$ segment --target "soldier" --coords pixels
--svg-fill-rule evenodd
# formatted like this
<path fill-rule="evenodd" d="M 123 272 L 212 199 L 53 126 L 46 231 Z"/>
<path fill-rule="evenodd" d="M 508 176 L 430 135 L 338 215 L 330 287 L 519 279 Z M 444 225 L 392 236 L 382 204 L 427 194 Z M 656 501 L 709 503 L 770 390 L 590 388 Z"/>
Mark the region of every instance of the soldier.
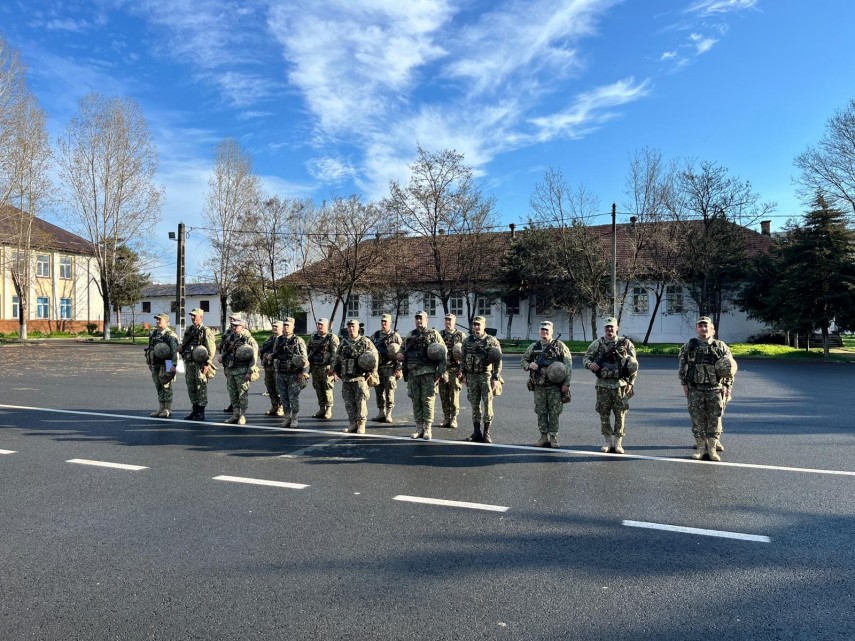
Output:
<path fill-rule="evenodd" d="M 415 316 L 415 327 L 406 338 L 403 351 L 398 357 L 403 363 L 404 376 L 408 386 L 408 396 L 412 399 L 413 411 L 417 430 L 410 438 L 430 440 L 432 436 L 431 429 L 434 416 L 434 408 L 437 382 L 445 372 L 447 366 L 446 351 L 441 337 L 436 330 L 428 328 L 428 314 L 420 310 Z"/>
<path fill-rule="evenodd" d="M 710 317 L 702 316 L 697 320 L 696 327 L 697 338 L 690 339 L 680 350 L 678 375 L 688 402 L 688 408 L 697 449 L 692 455 L 692 459 L 701 459 L 706 454 L 712 462 L 721 460 L 717 447 L 722 430 L 721 418 L 726 404 L 731 396 L 731 391 L 736 371 L 736 365 L 729 347 L 722 341 L 715 339 L 715 327 Z"/>
<path fill-rule="evenodd" d="M 339 337 L 329 332 L 329 319 L 321 318 L 316 322 L 317 331 L 311 338 L 307 348 L 313 387 L 317 395 L 319 409 L 312 418 L 332 419 L 333 393 L 335 377 L 331 374 L 333 360 L 339 345 Z"/>
<path fill-rule="evenodd" d="M 403 341 L 399 333 L 393 330 L 391 324 L 392 318 L 390 314 L 382 314 L 381 319 L 381 329 L 375 332 L 371 339 L 378 352 L 379 363 L 378 370 L 380 383 L 375 389 L 378 410 L 378 414 L 372 421 L 386 423 L 394 423 L 392 412 L 395 402 L 395 391 L 397 387 L 397 381 L 402 377 L 402 364 L 397 358 Z"/>
<path fill-rule="evenodd" d="M 267 392 L 271 402 L 271 408 L 265 412 L 265 416 L 276 416 L 281 417 L 285 415 L 279 393 L 277 389 L 277 375 L 273 358 L 273 351 L 278 338 L 283 335 L 283 321 L 276 320 L 271 323 L 272 331 L 271 336 L 266 339 L 259 349 L 259 355 L 264 371 L 264 381 Z"/>
<path fill-rule="evenodd" d="M 192 405 L 192 411 L 183 420 L 196 421 L 204 421 L 207 402 L 207 387 L 209 378 L 212 378 L 216 370 L 213 362 L 216 346 L 213 331 L 203 324 L 203 311 L 197 308 L 190 311 L 191 325 L 186 330 L 179 350 L 185 363 L 185 380 L 189 397 Z"/>
<path fill-rule="evenodd" d="M 629 399 L 633 396 L 638 367 L 635 347 L 629 339 L 619 335 L 618 319 L 611 317 L 604 320 L 604 336 L 592 342 L 589 346 L 583 358 L 583 365 L 596 375 L 596 410 L 600 416 L 601 432 L 606 443 L 600 449 L 605 453 L 612 451 L 623 455 L 622 441 L 625 431 L 625 417 L 629 407 Z M 614 414 L 614 426 L 611 425 L 611 414 Z"/>
<path fill-rule="evenodd" d="M 464 381 L 467 387 L 467 398 L 472 408 L 473 432 L 466 441 L 492 443 L 490 431 L 494 415 L 492 402 L 501 382 L 502 360 L 501 346 L 496 338 L 486 333 L 486 319 L 482 316 L 477 316 L 473 319 L 471 328 L 472 332 L 463 343 L 462 365 L 457 377 Z M 483 433 L 480 427 L 483 415 Z"/>
<path fill-rule="evenodd" d="M 149 415 L 153 417 L 168 418 L 171 414 L 171 407 L 173 399 L 173 393 L 172 382 L 175 376 L 177 359 L 178 345 L 177 335 L 168 327 L 169 315 L 162 313 L 154 316 L 156 322 L 155 327 L 150 333 L 148 346 L 145 350 L 146 358 L 158 396 L 159 409 Z"/>
<path fill-rule="evenodd" d="M 298 428 L 299 398 L 300 392 L 305 388 L 309 377 L 308 368 L 307 348 L 303 339 L 294 334 L 295 319 L 291 317 L 286 317 L 283 322 L 282 334 L 278 337 L 272 353 L 272 359 L 275 369 L 278 394 L 283 408 L 284 420 L 280 426 L 284 428 Z"/>
<path fill-rule="evenodd" d="M 558 339 L 553 339 L 553 322 L 544 320 L 540 325 L 540 339 L 528 347 L 521 360 L 521 365 L 524 370 L 529 371 L 528 389 L 534 393 L 534 409 L 537 416 L 540 437 L 534 446 L 555 448 L 559 447 L 557 436 L 560 415 L 563 410 L 563 402 L 569 402 L 572 373 L 572 356 L 566 345 Z"/>
<path fill-rule="evenodd" d="M 346 323 L 346 335 L 342 340 L 336 352 L 333 364 L 334 375 L 342 380 L 342 396 L 348 416 L 349 426 L 343 432 L 364 434 L 367 415 L 367 402 L 369 395 L 369 377 L 377 377 L 377 351 L 372 341 L 359 333 L 360 327 L 358 319 L 351 318 Z"/>
<path fill-rule="evenodd" d="M 439 382 L 439 392 L 444 416 L 444 420 L 440 427 L 454 429 L 458 427 L 457 417 L 460 409 L 459 398 L 461 387 L 461 382 L 458 376 L 461 367 L 462 345 L 467 337 L 466 333 L 456 328 L 456 315 L 449 313 L 444 318 L 445 328 L 439 332 L 447 348 L 447 370 Z"/>
<path fill-rule="evenodd" d="M 248 404 L 248 394 L 251 382 L 258 378 L 258 346 L 251 334 L 245 327 L 245 321 L 240 314 L 236 314 L 231 317 L 231 327 L 232 331 L 221 343 L 221 355 L 217 358 L 223 363 L 233 414 L 225 423 L 243 425 L 247 423 L 245 417 Z"/>
<path fill-rule="evenodd" d="M 233 333 L 234 331 L 232 327 L 231 322 L 236 316 L 233 314 L 228 317 L 229 323 L 222 336 L 218 344 L 217 348 L 220 354 L 217 359 L 221 364 L 223 363 L 222 354 L 222 347 Z M 233 413 L 234 409 L 231 402 L 228 407 L 224 408 L 222 412 L 229 414 Z M 224 364 L 224 374 L 228 390 L 229 375 L 227 369 Z"/>

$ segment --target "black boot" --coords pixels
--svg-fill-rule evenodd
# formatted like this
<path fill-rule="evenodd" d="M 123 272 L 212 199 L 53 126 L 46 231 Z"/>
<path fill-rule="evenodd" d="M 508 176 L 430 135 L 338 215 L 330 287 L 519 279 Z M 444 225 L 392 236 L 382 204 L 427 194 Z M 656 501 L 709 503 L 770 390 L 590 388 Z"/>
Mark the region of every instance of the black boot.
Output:
<path fill-rule="evenodd" d="M 205 406 L 198 405 L 197 408 L 196 418 L 193 420 L 200 421 L 205 421 Z"/>
<path fill-rule="evenodd" d="M 231 403 L 228 407 L 223 410 L 224 413 L 233 413 L 234 409 L 232 404 Z"/>
<path fill-rule="evenodd" d="M 183 420 L 187 421 L 191 421 L 196 420 L 197 415 L 198 411 L 198 406 L 194 404 L 192 407 L 192 409 L 191 413 L 184 417 Z"/>
<path fill-rule="evenodd" d="M 489 433 L 491 425 L 491 422 L 484 421 L 483 438 L 483 442 L 488 443 L 493 443 Z"/>
<path fill-rule="evenodd" d="M 473 422 L 474 429 L 472 434 L 464 440 L 470 442 L 483 442 L 483 435 L 482 437 L 480 422 L 478 421 Z"/>

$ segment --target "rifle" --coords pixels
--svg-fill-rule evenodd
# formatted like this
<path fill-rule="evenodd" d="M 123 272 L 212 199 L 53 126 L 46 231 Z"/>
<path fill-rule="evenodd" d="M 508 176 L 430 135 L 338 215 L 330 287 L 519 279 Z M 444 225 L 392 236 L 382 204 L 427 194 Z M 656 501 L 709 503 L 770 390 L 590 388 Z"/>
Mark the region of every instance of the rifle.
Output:
<path fill-rule="evenodd" d="M 529 370 L 529 379 L 527 386 L 531 392 L 533 391 L 537 378 L 543 374 L 543 367 L 545 360 L 545 354 L 548 348 L 555 345 L 555 344 L 560 338 L 562 334 L 558 333 L 555 337 L 540 353 L 534 362 L 537 366 L 537 370 Z"/>

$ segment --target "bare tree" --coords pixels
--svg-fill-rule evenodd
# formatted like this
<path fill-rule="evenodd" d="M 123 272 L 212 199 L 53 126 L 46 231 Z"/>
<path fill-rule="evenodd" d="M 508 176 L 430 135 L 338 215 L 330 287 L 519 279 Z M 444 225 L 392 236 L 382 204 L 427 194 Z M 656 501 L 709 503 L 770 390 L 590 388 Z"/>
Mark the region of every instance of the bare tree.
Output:
<path fill-rule="evenodd" d="M 260 180 L 253 172 L 251 155 L 242 149 L 238 141 L 228 137 L 216 146 L 213 171 L 209 181 L 209 189 L 203 214 L 207 226 L 205 232 L 213 251 L 208 263 L 218 290 L 221 310 L 220 327 L 225 332 L 229 299 L 245 245 L 240 233 L 246 229 L 245 224 L 255 216 L 260 205 Z"/>
<path fill-rule="evenodd" d="M 9 202 L 13 180 L 13 173 L 6 165 L 6 150 L 11 149 L 17 136 L 16 131 L 18 127 L 22 105 L 29 93 L 26 84 L 26 69 L 20 58 L 18 51 L 11 47 L 1 35 L 0 38 L 0 151 L 0 198 L 0 204 Z"/>
<path fill-rule="evenodd" d="M 120 273 L 119 248 L 124 245 L 139 253 L 143 252 L 151 235 L 148 230 L 159 221 L 163 191 L 154 181 L 158 163 L 158 155 L 145 118 L 139 105 L 128 97 L 107 97 L 92 91 L 80 100 L 78 113 L 72 117 L 58 141 L 60 175 L 65 186 L 71 226 L 82 236 L 91 242 L 99 274 L 97 285 L 103 299 L 104 339 L 109 339 L 113 288 L 125 276 Z"/>
<path fill-rule="evenodd" d="M 796 157 L 794 163 L 800 174 L 795 180 L 800 195 L 805 204 L 813 204 L 819 195 L 823 196 L 830 207 L 844 207 L 855 216 L 855 98 L 844 109 L 838 112 L 827 122 L 824 136 L 816 146 L 810 147 Z"/>
<path fill-rule="evenodd" d="M 307 234 L 314 249 L 310 252 L 319 259 L 302 271 L 301 277 L 309 288 L 334 300 L 334 306 L 330 318 L 330 325 L 334 323 L 339 306 L 345 306 L 349 298 L 368 288 L 383 261 L 388 258 L 383 242 L 391 233 L 387 213 L 374 202 L 364 203 L 358 195 L 346 197 L 337 197 L 321 206 Z M 344 328 L 344 312 L 340 324 Z"/>
<path fill-rule="evenodd" d="M 383 207 L 406 229 L 426 239 L 429 253 L 429 269 L 433 276 L 433 285 L 425 285 L 425 293 L 434 294 L 439 298 L 445 312 L 449 311 L 449 300 L 453 294 L 462 293 L 467 279 L 460 267 L 471 263 L 471 234 L 484 232 L 493 224 L 495 200 L 483 196 L 473 181 L 473 170 L 463 163 L 463 155 L 451 150 L 431 153 L 418 146 L 418 159 L 410 165 L 411 175 L 406 188 L 395 181 L 390 182 L 390 195 L 383 201 Z M 472 269 L 468 278 L 471 283 Z"/>

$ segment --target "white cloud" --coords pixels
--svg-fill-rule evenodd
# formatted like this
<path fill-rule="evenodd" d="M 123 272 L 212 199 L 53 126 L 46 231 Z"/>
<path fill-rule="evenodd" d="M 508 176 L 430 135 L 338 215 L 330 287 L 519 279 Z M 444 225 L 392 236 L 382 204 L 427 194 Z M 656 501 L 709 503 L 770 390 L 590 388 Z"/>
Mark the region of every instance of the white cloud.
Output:
<path fill-rule="evenodd" d="M 689 38 L 695 48 L 696 55 L 700 55 L 709 51 L 718 41 L 717 39 L 711 37 L 707 37 L 697 33 L 692 33 Z"/>
<path fill-rule="evenodd" d="M 700 14 L 702 16 L 708 16 L 717 15 L 757 8 L 760 0 L 698 0 L 687 9 L 687 12 Z"/>
<path fill-rule="evenodd" d="M 307 169 L 312 176 L 323 183 L 338 183 L 350 178 L 355 174 L 355 170 L 351 164 L 332 157 L 313 158 L 307 162 Z"/>

